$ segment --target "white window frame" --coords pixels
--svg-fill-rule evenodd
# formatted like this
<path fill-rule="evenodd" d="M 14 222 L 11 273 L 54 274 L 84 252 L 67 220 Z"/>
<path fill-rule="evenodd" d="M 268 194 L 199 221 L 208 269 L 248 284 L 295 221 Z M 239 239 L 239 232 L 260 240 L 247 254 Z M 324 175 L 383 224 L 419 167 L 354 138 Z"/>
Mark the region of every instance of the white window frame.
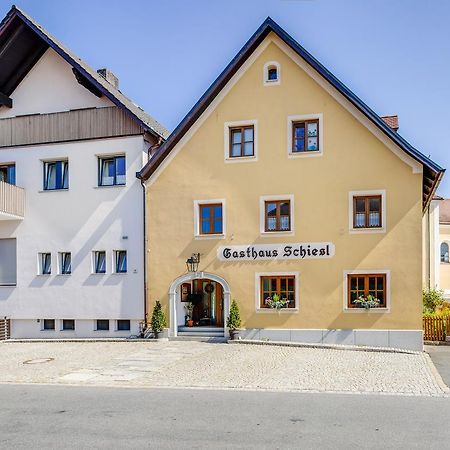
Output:
<path fill-rule="evenodd" d="M 93 188 L 99 189 L 108 188 L 125 188 L 128 184 L 127 156 L 126 152 L 118 152 L 114 153 L 96 154 L 95 156 L 97 160 L 97 165 L 96 174 L 97 180 Z M 125 183 L 123 184 L 101 185 L 101 181 L 102 165 L 102 160 L 117 158 L 118 157 L 125 157 Z"/>
<path fill-rule="evenodd" d="M 445 243 L 446 244 L 448 245 L 449 249 L 449 254 L 450 252 L 450 241 L 446 240 L 441 240 L 439 246 L 439 263 L 442 265 L 449 265 L 450 263 L 450 254 L 449 257 L 449 262 L 441 261 L 441 245 Z"/>
<path fill-rule="evenodd" d="M 57 330 L 57 322 L 59 322 L 55 319 L 50 319 L 46 318 L 48 319 L 40 319 L 40 327 L 41 331 L 46 332 L 56 332 Z M 48 329 L 44 328 L 44 320 L 54 320 L 54 328 L 52 329 Z"/>
<path fill-rule="evenodd" d="M 259 197 L 260 207 L 260 233 L 261 237 L 291 236 L 295 234 L 294 219 L 294 214 L 295 210 L 294 205 L 294 194 L 286 194 L 284 195 L 268 195 Z M 265 231 L 265 201 L 281 201 L 283 200 L 290 200 L 290 224 L 291 230 L 287 231 L 275 231 L 271 232 Z"/>
<path fill-rule="evenodd" d="M 224 124 L 224 159 L 225 163 L 239 163 L 254 162 L 258 160 L 258 122 L 255 118 L 251 120 L 249 120 L 226 122 Z M 230 157 L 230 128 L 237 127 L 248 126 L 253 125 L 254 131 L 254 155 L 252 156 Z"/>
<path fill-rule="evenodd" d="M 368 314 L 382 314 L 390 312 L 390 269 L 377 269 L 375 270 L 344 270 L 343 275 L 343 310 L 345 313 Z M 386 295 L 386 307 L 380 308 L 372 308 L 367 310 L 363 308 L 349 308 L 347 304 L 348 298 L 348 275 L 365 275 L 368 274 L 385 274 L 386 276 L 385 297 Z"/>
<path fill-rule="evenodd" d="M 288 158 L 320 157 L 324 155 L 324 131 L 323 133 L 324 126 L 323 113 L 313 113 L 315 114 L 297 115 L 291 115 L 287 117 L 287 152 Z M 293 130 L 293 126 L 294 122 L 306 121 L 307 120 L 314 120 L 318 118 L 319 124 L 319 150 L 315 151 L 293 152 L 292 149 L 293 142 L 292 140 Z"/>
<path fill-rule="evenodd" d="M 76 320 L 74 319 L 60 319 L 60 331 L 67 332 L 75 332 L 76 330 Z M 63 321 L 65 320 L 73 320 L 74 324 L 74 328 L 72 329 L 64 329 L 63 326 Z"/>
<path fill-rule="evenodd" d="M 280 85 L 281 81 L 281 68 L 280 64 L 276 61 L 269 61 L 264 64 L 263 69 L 263 85 L 265 86 L 269 86 Z M 268 77 L 268 72 L 270 67 L 275 67 L 277 70 L 277 79 L 275 80 L 269 80 Z"/>
<path fill-rule="evenodd" d="M 129 253 L 127 249 L 114 249 L 112 253 L 112 273 L 114 274 L 121 275 L 125 275 L 129 273 Z M 126 272 L 117 272 L 116 269 L 116 263 L 117 253 L 120 252 L 124 252 L 122 251 L 126 252 Z"/>
<path fill-rule="evenodd" d="M 132 324 L 130 319 L 116 319 L 115 324 L 115 331 L 118 332 L 131 332 Z M 126 321 L 128 321 L 130 325 L 129 330 L 119 330 L 118 328 L 118 324 L 119 320 Z"/>
<path fill-rule="evenodd" d="M 194 200 L 193 204 L 194 208 L 194 238 L 197 240 L 225 239 L 226 233 L 226 225 L 227 221 L 226 214 L 226 199 L 209 199 L 207 200 Z M 212 234 L 200 234 L 200 205 L 217 204 L 222 203 L 222 233 Z"/>
<path fill-rule="evenodd" d="M 348 197 L 348 210 L 349 230 L 349 234 L 371 234 L 386 233 L 387 220 L 386 213 L 386 190 L 362 190 L 360 191 L 350 191 Z M 381 227 L 371 228 L 353 228 L 353 198 L 356 196 L 372 196 L 374 195 L 381 195 L 381 220 Z"/>
<path fill-rule="evenodd" d="M 295 314 L 299 312 L 300 305 L 299 302 L 300 274 L 298 271 L 290 272 L 283 272 L 278 271 L 274 272 L 255 272 L 255 303 L 256 313 L 269 314 L 277 313 L 286 314 Z M 272 308 L 260 308 L 261 282 L 261 276 L 295 276 L 295 308 L 283 308 L 279 310 Z"/>
<path fill-rule="evenodd" d="M 73 263 L 72 252 L 70 251 L 60 251 L 62 252 L 58 252 L 57 259 L 57 275 L 64 276 L 71 276 L 73 273 Z M 62 273 L 63 254 L 67 254 L 68 252 L 71 256 L 71 272 L 69 273 Z"/>
<path fill-rule="evenodd" d="M 107 251 L 105 250 L 93 250 L 91 253 L 91 274 L 94 275 L 106 275 L 107 273 L 107 260 L 108 262 Z M 96 265 L 95 254 L 100 252 L 104 252 L 105 254 L 105 273 L 96 272 Z"/>
<path fill-rule="evenodd" d="M 110 332 L 111 330 L 111 320 L 107 319 L 95 319 L 94 322 L 94 331 L 103 332 L 103 333 Z M 109 324 L 109 326 L 108 330 L 104 330 L 98 329 L 98 326 L 97 321 L 100 320 L 108 320 Z"/>
<path fill-rule="evenodd" d="M 38 257 L 37 266 L 37 274 L 40 276 L 50 276 L 52 273 L 52 268 L 53 270 L 52 264 L 53 260 L 52 253 L 49 251 L 42 251 L 44 252 L 39 252 L 37 256 Z M 50 256 L 50 273 L 48 274 L 44 274 L 43 271 L 42 256 L 45 254 L 49 254 Z"/>

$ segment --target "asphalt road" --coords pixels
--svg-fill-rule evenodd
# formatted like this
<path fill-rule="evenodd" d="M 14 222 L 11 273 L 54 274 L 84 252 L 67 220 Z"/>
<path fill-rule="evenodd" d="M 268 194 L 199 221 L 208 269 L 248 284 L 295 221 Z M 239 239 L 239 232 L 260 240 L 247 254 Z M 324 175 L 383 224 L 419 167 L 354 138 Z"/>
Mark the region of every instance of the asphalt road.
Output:
<path fill-rule="evenodd" d="M 437 346 L 426 346 L 426 350 L 429 354 L 435 366 L 442 378 L 445 384 L 450 387 L 450 346 L 439 345 Z"/>
<path fill-rule="evenodd" d="M 105 388 L 21 385 L 0 385 L 0 448 L 9 450 L 38 448 L 53 449 L 141 448 L 162 449 L 206 448 L 285 449 L 291 448 L 312 449 L 439 449 L 448 448 L 449 436 L 450 398 L 376 395 L 356 395 L 193 390 Z"/>

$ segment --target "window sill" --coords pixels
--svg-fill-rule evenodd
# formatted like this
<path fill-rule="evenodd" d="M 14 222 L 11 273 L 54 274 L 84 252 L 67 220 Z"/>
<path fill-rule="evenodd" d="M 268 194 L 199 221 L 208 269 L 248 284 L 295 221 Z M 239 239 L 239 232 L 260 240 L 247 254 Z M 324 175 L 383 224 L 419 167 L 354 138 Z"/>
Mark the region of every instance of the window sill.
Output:
<path fill-rule="evenodd" d="M 296 314 L 299 312 L 299 308 L 283 308 L 279 310 L 272 308 L 257 308 L 255 313 L 270 314 Z"/>
<path fill-rule="evenodd" d="M 126 275 L 129 273 L 127 272 L 112 272 L 111 275 Z M 105 275 L 104 273 L 103 275 Z"/>
<path fill-rule="evenodd" d="M 17 287 L 17 284 L 0 284 L 0 288 L 6 288 Z"/>
<path fill-rule="evenodd" d="M 72 273 L 68 274 L 65 274 L 59 273 L 57 274 L 56 275 L 56 276 L 65 277 L 67 277 L 72 275 Z"/>
<path fill-rule="evenodd" d="M 102 276 L 107 275 L 107 274 L 106 272 L 102 273 L 93 272 L 89 275 Z"/>
<path fill-rule="evenodd" d="M 225 163 L 240 163 L 255 162 L 258 160 L 256 156 L 245 156 L 241 157 L 229 157 L 225 158 Z"/>
<path fill-rule="evenodd" d="M 344 308 L 343 312 L 345 313 L 349 313 L 353 314 L 354 313 L 359 314 L 363 313 L 374 314 L 381 314 L 388 313 L 390 312 L 390 308 L 386 307 L 382 308 L 371 308 L 367 310 L 364 308 Z"/>
<path fill-rule="evenodd" d="M 293 152 L 289 150 L 288 153 L 288 158 L 293 158 L 293 159 L 297 158 L 310 157 L 316 157 L 323 156 L 323 150 L 321 151 L 314 150 L 314 151 Z"/>
<path fill-rule="evenodd" d="M 294 231 L 292 230 L 288 231 L 272 231 L 274 232 L 262 231 L 260 232 L 260 236 L 264 238 L 271 237 L 277 237 L 292 236 L 294 235 Z"/>
<path fill-rule="evenodd" d="M 115 185 L 105 185 L 95 186 L 92 188 L 97 189 L 102 189 L 107 188 L 105 189 L 112 188 L 124 188 L 128 185 L 124 184 L 119 184 Z"/>
<path fill-rule="evenodd" d="M 51 273 L 47 274 L 38 273 L 37 276 L 40 277 L 50 277 L 51 275 Z"/>
<path fill-rule="evenodd" d="M 67 188 L 65 189 L 55 189 L 39 190 L 38 193 L 48 193 L 63 192 L 67 192 L 70 190 Z"/>
<path fill-rule="evenodd" d="M 39 331 L 44 332 L 54 332 L 57 330 L 55 329 L 42 329 Z"/>
<path fill-rule="evenodd" d="M 264 80 L 264 86 L 269 86 L 278 85 L 280 84 L 280 80 L 279 78 L 275 80 Z"/>
<path fill-rule="evenodd" d="M 225 234 L 207 234 L 203 235 L 196 235 L 194 236 L 195 240 L 208 240 L 221 239 L 225 239 Z"/>
<path fill-rule="evenodd" d="M 349 229 L 349 234 L 379 234 L 386 233 L 386 231 L 385 227 L 373 228 L 353 228 L 353 227 Z"/>

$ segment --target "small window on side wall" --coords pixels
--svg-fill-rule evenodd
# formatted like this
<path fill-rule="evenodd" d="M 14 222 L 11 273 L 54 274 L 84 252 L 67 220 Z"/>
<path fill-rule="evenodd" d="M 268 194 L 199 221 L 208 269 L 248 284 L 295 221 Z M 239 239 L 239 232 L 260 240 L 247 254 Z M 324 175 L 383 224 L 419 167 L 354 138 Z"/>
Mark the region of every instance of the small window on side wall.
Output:
<path fill-rule="evenodd" d="M 64 160 L 60 161 L 44 162 L 44 190 L 64 190 L 68 189 L 69 185 L 69 162 Z"/>
<path fill-rule="evenodd" d="M 248 126 L 234 127 L 229 128 L 230 134 L 230 139 L 229 158 L 254 157 L 254 128 L 253 124 Z"/>
<path fill-rule="evenodd" d="M 296 298 L 296 280 L 294 275 L 281 276 L 272 275 L 268 276 L 261 276 L 260 279 L 261 286 L 260 287 L 260 308 L 278 309 L 281 308 L 296 308 L 295 300 Z"/>
<path fill-rule="evenodd" d="M 382 228 L 382 195 L 374 195 L 372 196 L 353 196 L 353 226 L 355 229 L 366 228 Z"/>
<path fill-rule="evenodd" d="M 441 263 L 448 263 L 450 262 L 449 255 L 449 247 L 448 243 L 444 242 L 440 244 L 440 259 Z"/>
<path fill-rule="evenodd" d="M 199 204 L 199 217 L 200 219 L 199 234 L 204 235 L 223 234 L 223 208 L 221 203 L 219 204 Z"/>
<path fill-rule="evenodd" d="M 40 253 L 39 256 L 39 274 L 42 275 L 50 275 L 51 273 L 51 253 Z"/>
<path fill-rule="evenodd" d="M 274 61 L 270 61 L 265 64 L 263 70 L 263 79 L 264 85 L 268 86 L 271 85 L 276 85 L 280 83 L 280 64 Z"/>
<path fill-rule="evenodd" d="M 312 152 L 316 152 L 320 151 L 319 142 L 319 119 L 312 120 L 300 121 L 293 122 L 292 127 L 292 153 Z"/>
<path fill-rule="evenodd" d="M 71 264 L 71 253 L 69 252 L 62 252 L 60 253 L 59 254 L 59 274 L 62 275 L 68 275 L 72 273 Z"/>
<path fill-rule="evenodd" d="M 115 256 L 115 262 L 114 260 L 115 268 L 115 273 L 127 273 L 127 252 L 124 250 L 119 250 L 114 252 Z"/>
<path fill-rule="evenodd" d="M 387 295 L 386 288 L 386 273 L 376 274 L 347 274 L 347 281 L 348 285 L 347 292 L 347 308 L 365 308 L 365 302 L 371 299 L 376 302 L 369 308 L 386 308 L 387 304 L 386 299 Z"/>
<path fill-rule="evenodd" d="M 100 274 L 105 274 L 106 272 L 106 252 L 104 251 L 94 251 L 93 254 L 93 273 Z"/>
<path fill-rule="evenodd" d="M 291 209 L 290 200 L 270 200 L 265 202 L 265 232 L 282 232 L 291 231 Z"/>
<path fill-rule="evenodd" d="M 125 155 L 109 157 L 104 157 L 99 158 L 99 186 L 105 186 L 126 185 L 126 168 Z"/>
<path fill-rule="evenodd" d="M 8 164 L 6 165 L 0 165 L 0 181 L 6 182 L 6 183 L 14 185 L 16 184 L 16 169 L 14 164 Z"/>

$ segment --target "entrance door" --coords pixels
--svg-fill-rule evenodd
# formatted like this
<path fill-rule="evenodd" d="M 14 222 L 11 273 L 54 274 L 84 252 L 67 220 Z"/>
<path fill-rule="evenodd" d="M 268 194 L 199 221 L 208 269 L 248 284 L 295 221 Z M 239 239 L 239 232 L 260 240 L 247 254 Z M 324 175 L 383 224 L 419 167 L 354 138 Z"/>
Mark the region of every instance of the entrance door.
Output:
<path fill-rule="evenodd" d="M 207 279 L 193 280 L 193 291 L 197 300 L 195 303 L 193 314 L 193 318 L 196 325 L 201 326 L 212 326 L 223 327 L 223 289 L 220 283 Z"/>

